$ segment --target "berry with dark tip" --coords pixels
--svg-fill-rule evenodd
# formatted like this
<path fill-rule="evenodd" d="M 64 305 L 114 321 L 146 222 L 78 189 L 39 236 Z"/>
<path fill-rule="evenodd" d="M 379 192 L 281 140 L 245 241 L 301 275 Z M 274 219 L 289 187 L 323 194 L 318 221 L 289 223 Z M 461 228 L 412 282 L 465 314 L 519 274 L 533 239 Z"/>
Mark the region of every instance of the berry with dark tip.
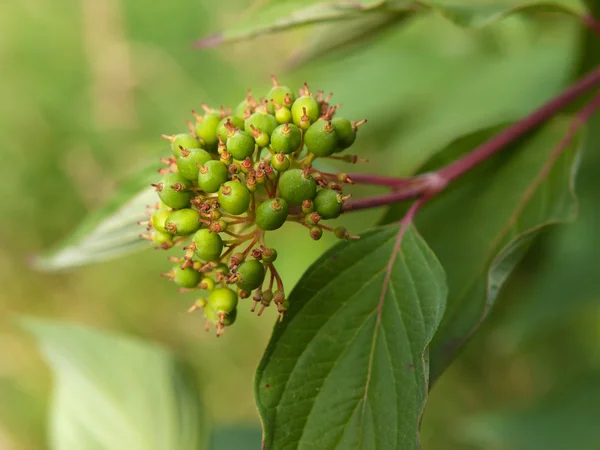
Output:
<path fill-rule="evenodd" d="M 242 130 L 235 130 L 228 135 L 226 143 L 228 152 L 230 152 L 234 159 L 241 161 L 249 157 L 254 153 L 255 147 L 255 139 L 249 134 Z"/>
<path fill-rule="evenodd" d="M 164 135 L 162 136 L 169 140 L 171 144 L 171 148 L 173 155 L 177 157 L 180 156 L 182 147 L 183 149 L 200 148 L 200 142 L 192 135 L 188 133 L 176 134 L 178 135 L 168 136 Z"/>
<path fill-rule="evenodd" d="M 323 230 L 320 226 L 316 225 L 312 227 L 311 227 L 309 231 L 310 235 L 313 240 L 320 240 L 323 234 Z"/>
<path fill-rule="evenodd" d="M 192 187 L 192 183 L 178 173 L 166 173 L 160 182 L 154 186 L 158 193 L 158 195 L 162 202 L 168 207 L 177 209 L 186 207 L 194 196 L 193 192 L 188 189 Z"/>
<path fill-rule="evenodd" d="M 305 93 L 294 101 L 291 108 L 292 119 L 295 124 L 301 128 L 305 127 L 300 125 L 306 122 L 302 119 L 305 115 L 308 117 L 309 125 L 317 121 L 320 115 L 320 106 L 311 94 L 305 91 Z"/>
<path fill-rule="evenodd" d="M 217 127 L 217 134 L 224 142 L 227 138 L 229 130 L 226 124 L 230 123 L 230 128 L 232 127 L 242 129 L 244 128 L 244 120 L 239 118 L 235 116 L 227 116 L 220 121 Z"/>
<path fill-rule="evenodd" d="M 277 127 L 273 132 L 271 136 L 271 145 L 274 151 L 280 153 L 289 154 L 299 149 L 302 141 L 302 132 L 296 125 L 287 123 Z"/>
<path fill-rule="evenodd" d="M 256 211 L 256 225 L 263 230 L 274 230 L 280 228 L 286 221 L 288 213 L 288 203 L 282 198 L 273 198 L 266 200 L 259 205 Z"/>
<path fill-rule="evenodd" d="M 282 153 L 278 153 L 274 155 L 273 155 L 271 159 L 271 166 L 278 172 L 283 172 L 289 169 L 290 165 L 290 160 L 288 156 Z"/>
<path fill-rule="evenodd" d="M 218 196 L 221 207 L 230 214 L 237 215 L 241 214 L 247 211 L 251 200 L 251 195 L 247 188 L 241 183 L 237 181 L 228 181 L 220 187 Z"/>
<path fill-rule="evenodd" d="M 316 211 L 323 219 L 331 219 L 339 217 L 342 209 L 343 201 L 339 193 L 330 189 L 322 189 L 317 194 L 314 200 Z"/>
<path fill-rule="evenodd" d="M 207 162 L 199 168 L 198 181 L 198 185 L 204 192 L 211 193 L 217 192 L 222 184 L 226 182 L 230 176 L 226 165 L 220 161 L 212 160 Z"/>
<path fill-rule="evenodd" d="M 276 120 L 275 117 L 269 114 L 264 114 L 260 112 L 254 112 L 245 122 L 245 128 L 244 128 L 247 133 L 252 133 L 252 126 L 257 129 L 265 133 L 269 136 L 273 133 L 274 129 L 279 125 Z"/>
<path fill-rule="evenodd" d="M 165 226 L 166 221 L 168 217 L 172 212 L 171 210 L 164 208 L 160 208 L 153 213 L 151 217 L 151 222 L 153 229 L 162 233 L 167 233 Z"/>
<path fill-rule="evenodd" d="M 173 277 L 173 281 L 178 285 L 184 288 L 193 288 L 197 286 L 201 279 L 201 274 L 197 271 L 190 267 L 188 267 L 181 269 L 180 265 L 175 265 L 172 270 Z"/>
<path fill-rule="evenodd" d="M 152 241 L 162 247 L 170 248 L 173 244 L 173 240 L 172 242 L 173 237 L 170 233 L 162 232 L 155 230 L 152 234 Z"/>
<path fill-rule="evenodd" d="M 203 261 L 217 261 L 221 254 L 223 247 L 223 242 L 219 234 L 204 228 L 199 230 L 194 234 L 192 239 L 195 245 L 195 252 L 199 259 Z"/>
<path fill-rule="evenodd" d="M 202 149 L 197 148 L 193 149 L 184 149 L 176 159 L 176 163 L 179 173 L 185 178 L 191 181 L 197 181 L 199 166 L 204 164 L 212 159 L 212 156 L 206 151 Z"/>
<path fill-rule="evenodd" d="M 237 284 L 242 290 L 251 291 L 261 286 L 265 277 L 265 272 L 264 265 L 257 260 L 253 259 L 245 262 L 240 265 L 236 272 L 237 278 Z"/>
<path fill-rule="evenodd" d="M 276 250 L 271 248 L 266 248 L 262 250 L 262 261 L 268 264 L 272 263 L 276 260 L 278 255 Z"/>
<path fill-rule="evenodd" d="M 292 169 L 282 173 L 279 182 L 279 195 L 291 205 L 301 205 L 304 200 L 311 200 L 316 196 L 317 190 L 317 184 L 312 176 L 301 169 Z"/>
<path fill-rule="evenodd" d="M 196 136 L 202 140 L 207 150 L 216 151 L 218 142 L 217 135 L 217 128 L 221 120 L 220 114 L 212 112 L 213 113 L 207 113 L 203 116 L 198 116 L 197 118 L 198 122 L 195 128 Z"/>
<path fill-rule="evenodd" d="M 278 104 L 285 106 L 290 107 L 295 99 L 294 93 L 289 87 L 280 85 L 274 75 L 272 78 L 273 86 L 266 95 L 266 99 L 269 101 L 268 106 L 269 113 L 273 113 L 274 109 L 274 105 L 273 101 Z"/>
<path fill-rule="evenodd" d="M 227 287 L 220 287 L 212 290 L 208 297 L 208 306 L 218 313 L 223 313 L 228 314 L 235 310 L 237 306 L 238 302 L 238 297 L 237 293 L 233 290 Z"/>
<path fill-rule="evenodd" d="M 311 125 L 306 132 L 304 138 L 304 142 L 309 152 L 321 157 L 330 156 L 338 149 L 338 137 L 331 121 L 320 119 Z"/>
<path fill-rule="evenodd" d="M 165 227 L 168 232 L 174 235 L 183 236 L 191 234 L 200 228 L 201 224 L 199 221 L 200 215 L 198 211 L 190 208 L 185 208 L 171 212 L 166 221 Z"/>

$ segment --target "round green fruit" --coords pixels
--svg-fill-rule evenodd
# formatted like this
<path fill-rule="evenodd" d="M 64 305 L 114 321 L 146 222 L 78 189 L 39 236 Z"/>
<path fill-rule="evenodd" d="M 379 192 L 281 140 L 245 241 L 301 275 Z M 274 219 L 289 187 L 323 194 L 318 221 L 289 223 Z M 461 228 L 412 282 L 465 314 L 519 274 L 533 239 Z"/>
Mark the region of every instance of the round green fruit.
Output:
<path fill-rule="evenodd" d="M 220 287 L 212 290 L 208 297 L 208 306 L 214 310 L 217 314 L 222 312 L 228 314 L 235 310 L 237 306 L 238 302 L 238 297 L 237 293 L 233 290 L 227 287 Z"/>
<path fill-rule="evenodd" d="M 192 183 L 178 173 L 166 173 L 163 177 L 161 181 L 155 186 L 158 192 L 158 195 L 161 201 L 167 206 L 171 208 L 178 209 L 183 208 L 188 206 L 190 201 L 194 196 L 194 193 L 188 190 L 192 185 Z"/>
<path fill-rule="evenodd" d="M 220 114 L 216 113 L 207 113 L 200 119 L 195 128 L 196 135 L 203 141 L 207 149 L 211 151 L 215 151 L 218 143 L 217 134 L 217 128 L 221 120 Z"/>
<path fill-rule="evenodd" d="M 200 281 L 202 275 L 197 271 L 190 267 L 186 267 L 185 269 L 181 269 L 180 265 L 175 265 L 172 270 L 173 270 L 173 281 L 178 285 L 185 288 L 193 288 L 197 286 Z"/>
<path fill-rule="evenodd" d="M 266 200 L 259 205 L 256 211 L 256 225 L 263 230 L 274 230 L 280 228 L 286 221 L 288 213 L 288 203 L 282 198 L 273 198 Z"/>
<path fill-rule="evenodd" d="M 168 217 L 172 212 L 171 210 L 164 208 L 160 208 L 153 213 L 151 219 L 153 229 L 162 233 L 167 233 L 167 230 L 165 228 L 165 224 Z"/>
<path fill-rule="evenodd" d="M 227 181 L 229 177 L 229 173 L 226 165 L 220 161 L 212 160 L 207 162 L 199 168 L 198 181 L 198 185 L 204 192 L 211 193 L 217 192 L 223 183 Z"/>
<path fill-rule="evenodd" d="M 198 211 L 190 208 L 184 208 L 172 212 L 168 217 L 165 224 L 166 230 L 170 233 L 179 236 L 185 236 L 193 233 L 200 228 L 201 224 L 199 221 L 200 215 Z"/>
<path fill-rule="evenodd" d="M 331 189 L 322 189 L 317 194 L 314 200 L 316 211 L 323 219 L 331 219 L 339 217 L 341 213 L 343 202 L 340 201 L 340 195 L 335 191 Z"/>
<path fill-rule="evenodd" d="M 284 106 L 288 102 L 290 107 L 291 105 L 295 99 L 295 94 L 289 87 L 280 85 L 276 85 L 270 89 L 265 98 L 268 100 L 268 109 L 271 114 L 275 110 L 273 101 L 278 104 Z M 286 100 L 286 94 L 288 98 Z M 289 103 L 291 101 L 292 103 Z"/>
<path fill-rule="evenodd" d="M 220 121 L 217 127 L 217 135 L 220 136 L 223 141 L 226 141 L 228 136 L 229 132 L 226 126 L 227 122 L 229 121 L 231 125 L 239 129 L 244 129 L 244 120 L 239 118 L 235 116 L 227 116 Z"/>
<path fill-rule="evenodd" d="M 188 133 L 184 133 L 175 135 L 170 137 L 171 145 L 171 149 L 174 156 L 178 157 L 181 153 L 181 148 L 188 149 L 197 148 L 201 147 L 199 141 L 192 135 Z"/>
<path fill-rule="evenodd" d="M 343 118 L 335 118 L 331 120 L 331 121 L 336 133 L 338 137 L 338 152 L 349 147 L 355 142 L 356 138 L 356 131 L 352 124 L 350 120 Z"/>
<path fill-rule="evenodd" d="M 199 229 L 194 235 L 192 239 L 196 247 L 195 252 L 200 259 L 204 261 L 218 261 L 220 257 L 223 247 L 223 242 L 219 234 L 211 231 L 208 229 Z"/>
<path fill-rule="evenodd" d="M 247 133 L 252 133 L 252 129 L 251 125 L 255 128 L 265 133 L 269 136 L 273 133 L 274 129 L 278 126 L 278 123 L 274 116 L 268 114 L 264 114 L 260 112 L 254 112 L 245 122 L 245 128 L 244 128 Z"/>
<path fill-rule="evenodd" d="M 183 152 L 176 159 L 176 163 L 180 174 L 185 178 L 191 181 L 196 181 L 198 177 L 199 167 L 212 159 L 211 155 L 203 149 L 196 148 L 194 149 L 190 149 Z"/>
<path fill-rule="evenodd" d="M 280 153 L 289 154 L 299 149 L 302 139 L 302 132 L 296 125 L 287 123 L 277 127 L 273 132 L 271 136 L 271 145 L 274 151 Z"/>
<path fill-rule="evenodd" d="M 264 265 L 257 260 L 248 260 L 240 265 L 237 271 L 238 280 L 237 284 L 242 290 L 250 292 L 261 286 L 265 276 L 265 272 Z"/>
<path fill-rule="evenodd" d="M 316 196 L 317 190 L 317 184 L 313 177 L 309 174 L 304 173 L 303 169 L 293 169 L 283 172 L 279 181 L 279 195 L 291 205 L 301 205 L 304 200 L 311 200 Z"/>
<path fill-rule="evenodd" d="M 289 169 L 290 165 L 290 160 L 288 156 L 282 153 L 278 153 L 274 155 L 273 155 L 271 159 L 271 166 L 276 170 L 279 172 L 283 172 Z"/>
<path fill-rule="evenodd" d="M 243 184 L 238 181 L 229 181 L 224 183 L 219 190 L 218 198 L 221 206 L 224 210 L 230 214 L 237 215 L 241 214 L 247 211 L 251 200 L 251 195 L 248 189 Z"/>
<path fill-rule="evenodd" d="M 173 243 L 172 240 L 173 236 L 169 233 L 166 233 L 155 230 L 152 234 L 152 238 L 153 242 L 162 246 L 165 244 L 170 247 Z"/>
<path fill-rule="evenodd" d="M 303 109 L 305 108 L 310 124 L 316 122 L 320 115 L 320 107 L 317 101 L 311 96 L 302 96 L 295 100 L 293 104 L 291 109 L 292 117 L 294 124 L 302 128 L 301 125 L 303 122 L 302 118 L 304 115 Z"/>
<path fill-rule="evenodd" d="M 338 137 L 334 128 L 331 122 L 320 119 L 311 125 L 305 133 L 304 142 L 309 152 L 321 157 L 330 156 L 338 149 Z"/>
<path fill-rule="evenodd" d="M 253 154 L 255 149 L 255 141 L 253 137 L 243 130 L 236 130 L 233 134 L 228 137 L 226 142 L 227 150 L 232 155 L 234 159 L 241 161 Z"/>

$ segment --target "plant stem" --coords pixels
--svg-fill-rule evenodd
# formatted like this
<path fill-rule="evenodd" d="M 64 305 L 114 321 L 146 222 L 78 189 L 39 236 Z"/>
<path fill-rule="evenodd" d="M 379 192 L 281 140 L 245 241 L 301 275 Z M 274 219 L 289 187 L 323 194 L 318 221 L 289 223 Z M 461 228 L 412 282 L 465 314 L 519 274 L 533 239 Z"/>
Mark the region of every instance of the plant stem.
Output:
<path fill-rule="evenodd" d="M 583 22 L 591 31 L 599 36 L 600 36 L 600 22 L 594 17 L 591 14 L 587 13 L 588 14 L 584 14 L 581 18 Z"/>
<path fill-rule="evenodd" d="M 526 117 L 505 129 L 464 156 L 435 172 L 425 174 L 411 178 L 396 178 L 364 176 L 367 181 L 381 181 L 384 185 L 396 188 L 396 192 L 351 201 L 344 204 L 342 211 L 346 212 L 394 204 L 406 200 L 418 198 L 424 198 L 428 199 L 438 194 L 445 189 L 447 185 L 502 150 L 521 137 L 554 116 L 568 105 L 592 89 L 600 85 L 600 66 L 594 69 L 560 94 Z M 350 175 L 358 182 L 360 176 Z M 597 107 L 590 107 L 591 113 L 595 111 Z"/>

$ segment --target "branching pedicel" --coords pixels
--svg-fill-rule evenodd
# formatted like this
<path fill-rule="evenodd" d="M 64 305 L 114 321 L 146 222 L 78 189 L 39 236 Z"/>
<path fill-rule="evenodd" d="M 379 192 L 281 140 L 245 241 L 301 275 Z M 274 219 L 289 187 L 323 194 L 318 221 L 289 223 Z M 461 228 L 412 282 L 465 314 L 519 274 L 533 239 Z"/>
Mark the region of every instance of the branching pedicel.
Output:
<path fill-rule="evenodd" d="M 333 174 L 316 170 L 312 164 L 316 158 L 329 158 L 357 162 L 357 156 L 337 156 L 354 143 L 358 127 L 367 121 L 354 122 L 334 116 L 340 105 L 330 106 L 331 97 L 318 90 L 313 97 L 306 82 L 297 97 L 290 88 L 280 85 L 273 76 L 273 86 L 264 98 L 256 100 L 249 92 L 233 113 L 226 107 L 216 111 L 202 104 L 205 115 L 195 113 L 196 125 L 189 123 L 189 133 L 165 136 L 171 142 L 172 156 L 160 160 L 166 165 L 159 171 L 164 177 L 154 185 L 160 200 L 149 213 L 150 219 L 145 223 L 149 232 L 141 237 L 153 241 L 160 250 L 182 245 L 184 256 L 168 258 L 175 264 L 169 272 L 162 274 L 179 285 L 182 292 L 200 290 L 208 291 L 208 297 L 198 299 L 189 311 L 203 308 L 207 327 L 214 323 L 219 337 L 225 327 L 235 321 L 239 298 L 253 298 L 253 312 L 259 303 L 258 316 L 273 302 L 278 309 L 281 321 L 288 306 L 283 284 L 274 264 L 277 257 L 276 250 L 266 245 L 265 232 L 278 229 L 287 221 L 295 222 L 307 228 L 312 239 L 319 240 L 324 231 L 332 232 L 340 239 L 354 238 L 342 226 L 334 229 L 323 224 L 324 220 L 336 218 L 341 214 L 343 206 L 350 196 L 343 193 L 343 185 L 354 183 L 345 173 Z"/>

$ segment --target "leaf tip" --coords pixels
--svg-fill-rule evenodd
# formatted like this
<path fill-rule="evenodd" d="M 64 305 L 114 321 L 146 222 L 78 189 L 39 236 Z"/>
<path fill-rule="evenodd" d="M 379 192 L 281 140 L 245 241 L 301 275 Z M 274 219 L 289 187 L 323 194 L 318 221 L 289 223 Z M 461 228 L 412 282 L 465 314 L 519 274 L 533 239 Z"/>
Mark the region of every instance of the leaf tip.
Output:
<path fill-rule="evenodd" d="M 215 33 L 217 34 L 210 35 L 195 42 L 194 47 L 201 49 L 210 48 L 215 47 L 223 43 L 224 39 L 223 33 Z"/>

